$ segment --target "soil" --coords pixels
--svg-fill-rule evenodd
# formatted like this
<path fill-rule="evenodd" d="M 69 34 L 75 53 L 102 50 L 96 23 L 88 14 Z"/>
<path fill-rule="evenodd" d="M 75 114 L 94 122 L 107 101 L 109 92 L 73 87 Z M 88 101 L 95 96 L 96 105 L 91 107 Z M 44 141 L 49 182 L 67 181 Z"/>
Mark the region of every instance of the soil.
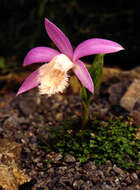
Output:
<path fill-rule="evenodd" d="M 17 97 L 15 92 L 10 91 L 9 93 L 0 96 L 0 137 L 2 140 L 9 139 L 21 145 L 22 148 L 20 157 L 17 162 L 21 169 L 30 179 L 30 181 L 19 185 L 19 189 L 26 190 L 32 189 L 37 190 L 135 190 L 140 189 L 140 170 L 131 172 L 123 170 L 116 165 L 114 165 L 109 161 L 105 165 L 97 166 L 94 162 L 90 161 L 84 164 L 82 164 L 76 160 L 73 156 L 69 155 L 65 156 L 54 152 L 48 154 L 39 147 L 39 142 L 42 135 L 46 140 L 50 137 L 46 131 L 46 126 L 57 127 L 71 117 L 80 117 L 82 110 L 81 101 L 79 95 L 72 93 L 70 86 L 64 94 L 58 94 L 51 97 L 43 96 L 40 97 L 36 89 L 34 89 Z M 106 90 L 107 85 L 103 84 L 99 94 L 94 98 L 90 107 L 90 114 L 92 115 L 96 113 L 99 118 L 106 119 L 119 115 L 129 115 L 129 112 L 122 108 L 119 104 L 115 105 L 110 104 L 109 99 L 109 95 Z M 50 158 L 54 161 L 49 164 L 45 161 Z"/>

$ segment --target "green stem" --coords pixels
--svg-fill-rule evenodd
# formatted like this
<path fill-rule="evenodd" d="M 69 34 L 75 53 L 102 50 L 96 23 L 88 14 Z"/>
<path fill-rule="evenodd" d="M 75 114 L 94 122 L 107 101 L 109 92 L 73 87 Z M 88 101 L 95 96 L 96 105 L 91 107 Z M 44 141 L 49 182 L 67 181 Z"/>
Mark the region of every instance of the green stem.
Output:
<path fill-rule="evenodd" d="M 82 105 L 83 105 L 83 109 L 82 122 L 82 128 L 85 128 L 86 124 L 87 125 L 89 118 L 89 104 L 86 104 L 83 100 Z"/>

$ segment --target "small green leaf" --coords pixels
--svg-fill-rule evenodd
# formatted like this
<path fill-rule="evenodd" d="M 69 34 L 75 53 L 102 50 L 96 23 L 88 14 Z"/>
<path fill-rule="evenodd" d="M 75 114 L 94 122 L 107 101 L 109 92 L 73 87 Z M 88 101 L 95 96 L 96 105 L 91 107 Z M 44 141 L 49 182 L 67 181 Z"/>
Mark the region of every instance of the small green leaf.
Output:
<path fill-rule="evenodd" d="M 81 84 L 80 92 L 80 96 L 83 102 L 86 102 L 84 103 L 88 104 L 88 98 L 87 89 L 82 85 Z"/>
<path fill-rule="evenodd" d="M 89 69 L 89 72 L 92 78 L 94 85 L 94 95 L 97 92 L 100 86 L 102 78 L 102 73 L 104 61 L 104 56 L 103 54 L 99 54 L 98 56 L 97 54 L 92 64 Z M 91 97 L 92 99 L 93 94 L 82 85 L 81 86 L 80 93 L 81 99 L 86 103 L 84 104 L 89 105 L 90 103 Z"/>
<path fill-rule="evenodd" d="M 5 59 L 2 57 L 0 57 L 0 69 L 5 69 Z"/>
<path fill-rule="evenodd" d="M 101 83 L 102 77 L 102 73 L 104 61 L 104 55 L 102 54 L 98 54 L 100 55 L 96 55 L 96 56 L 90 68 L 89 67 L 89 72 L 92 78 L 94 85 L 94 93 L 96 93 L 99 89 Z"/>

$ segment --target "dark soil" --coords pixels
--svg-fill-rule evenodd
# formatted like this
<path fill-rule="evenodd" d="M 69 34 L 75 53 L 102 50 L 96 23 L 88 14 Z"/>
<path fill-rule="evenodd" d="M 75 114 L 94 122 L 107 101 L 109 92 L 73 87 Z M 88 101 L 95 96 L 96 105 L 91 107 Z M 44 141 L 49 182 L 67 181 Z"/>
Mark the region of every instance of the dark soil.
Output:
<path fill-rule="evenodd" d="M 33 90 L 17 97 L 15 93 L 10 92 L 9 94 L 0 97 L 0 136 L 2 139 L 11 138 L 22 145 L 21 161 L 19 159 L 19 164 L 23 171 L 31 178 L 30 182 L 20 186 L 19 190 L 27 190 L 31 189 L 42 190 L 133 190 L 140 189 L 140 171 L 136 171 L 130 172 L 123 170 L 116 165 L 114 165 L 109 161 L 105 165 L 97 166 L 94 162 L 90 161 L 84 164 L 82 164 L 76 160 L 73 156 L 69 155 L 65 156 L 65 157 L 60 154 L 53 152 L 46 154 L 39 146 L 40 139 L 43 135 L 47 142 L 49 136 L 46 130 L 46 126 L 56 127 L 72 117 L 79 117 L 81 114 L 81 102 L 79 96 L 71 93 L 70 87 L 65 94 L 61 95 L 61 94 L 51 97 L 43 96 L 39 96 L 36 90 Z M 128 112 L 118 105 L 111 105 L 108 100 L 108 93 L 105 92 L 105 86 L 102 86 L 102 92 L 92 102 L 90 111 L 92 116 L 96 113 L 97 117 L 104 119 L 118 115 L 128 115 Z M 49 164 L 45 161 L 50 159 L 54 161 Z"/>

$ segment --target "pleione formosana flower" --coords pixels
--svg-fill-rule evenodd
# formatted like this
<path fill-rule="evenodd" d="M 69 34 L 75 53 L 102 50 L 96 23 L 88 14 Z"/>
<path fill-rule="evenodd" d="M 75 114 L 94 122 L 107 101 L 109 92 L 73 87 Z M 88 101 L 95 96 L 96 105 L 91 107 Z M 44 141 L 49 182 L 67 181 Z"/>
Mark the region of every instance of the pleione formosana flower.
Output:
<path fill-rule="evenodd" d="M 108 40 L 98 38 L 94 38 L 84 41 L 77 46 L 74 51 L 71 44 L 69 40 L 63 32 L 55 25 L 47 19 L 45 17 L 45 28 L 47 33 L 50 38 L 55 44 L 57 46 L 58 50 L 48 47 L 36 47 L 30 50 L 25 57 L 23 67 L 35 63 L 45 63 L 27 77 L 19 89 L 17 95 L 18 95 L 31 89 L 38 86 L 40 94 L 48 94 L 49 96 L 59 92 L 63 92 L 68 85 L 68 71 L 72 69 L 75 74 L 82 84 L 84 86 L 92 93 L 94 93 L 94 85 L 91 77 L 85 65 L 80 59 L 82 57 L 95 54 L 106 54 L 110 53 L 117 52 L 124 49 L 122 46 L 115 42 Z"/>

